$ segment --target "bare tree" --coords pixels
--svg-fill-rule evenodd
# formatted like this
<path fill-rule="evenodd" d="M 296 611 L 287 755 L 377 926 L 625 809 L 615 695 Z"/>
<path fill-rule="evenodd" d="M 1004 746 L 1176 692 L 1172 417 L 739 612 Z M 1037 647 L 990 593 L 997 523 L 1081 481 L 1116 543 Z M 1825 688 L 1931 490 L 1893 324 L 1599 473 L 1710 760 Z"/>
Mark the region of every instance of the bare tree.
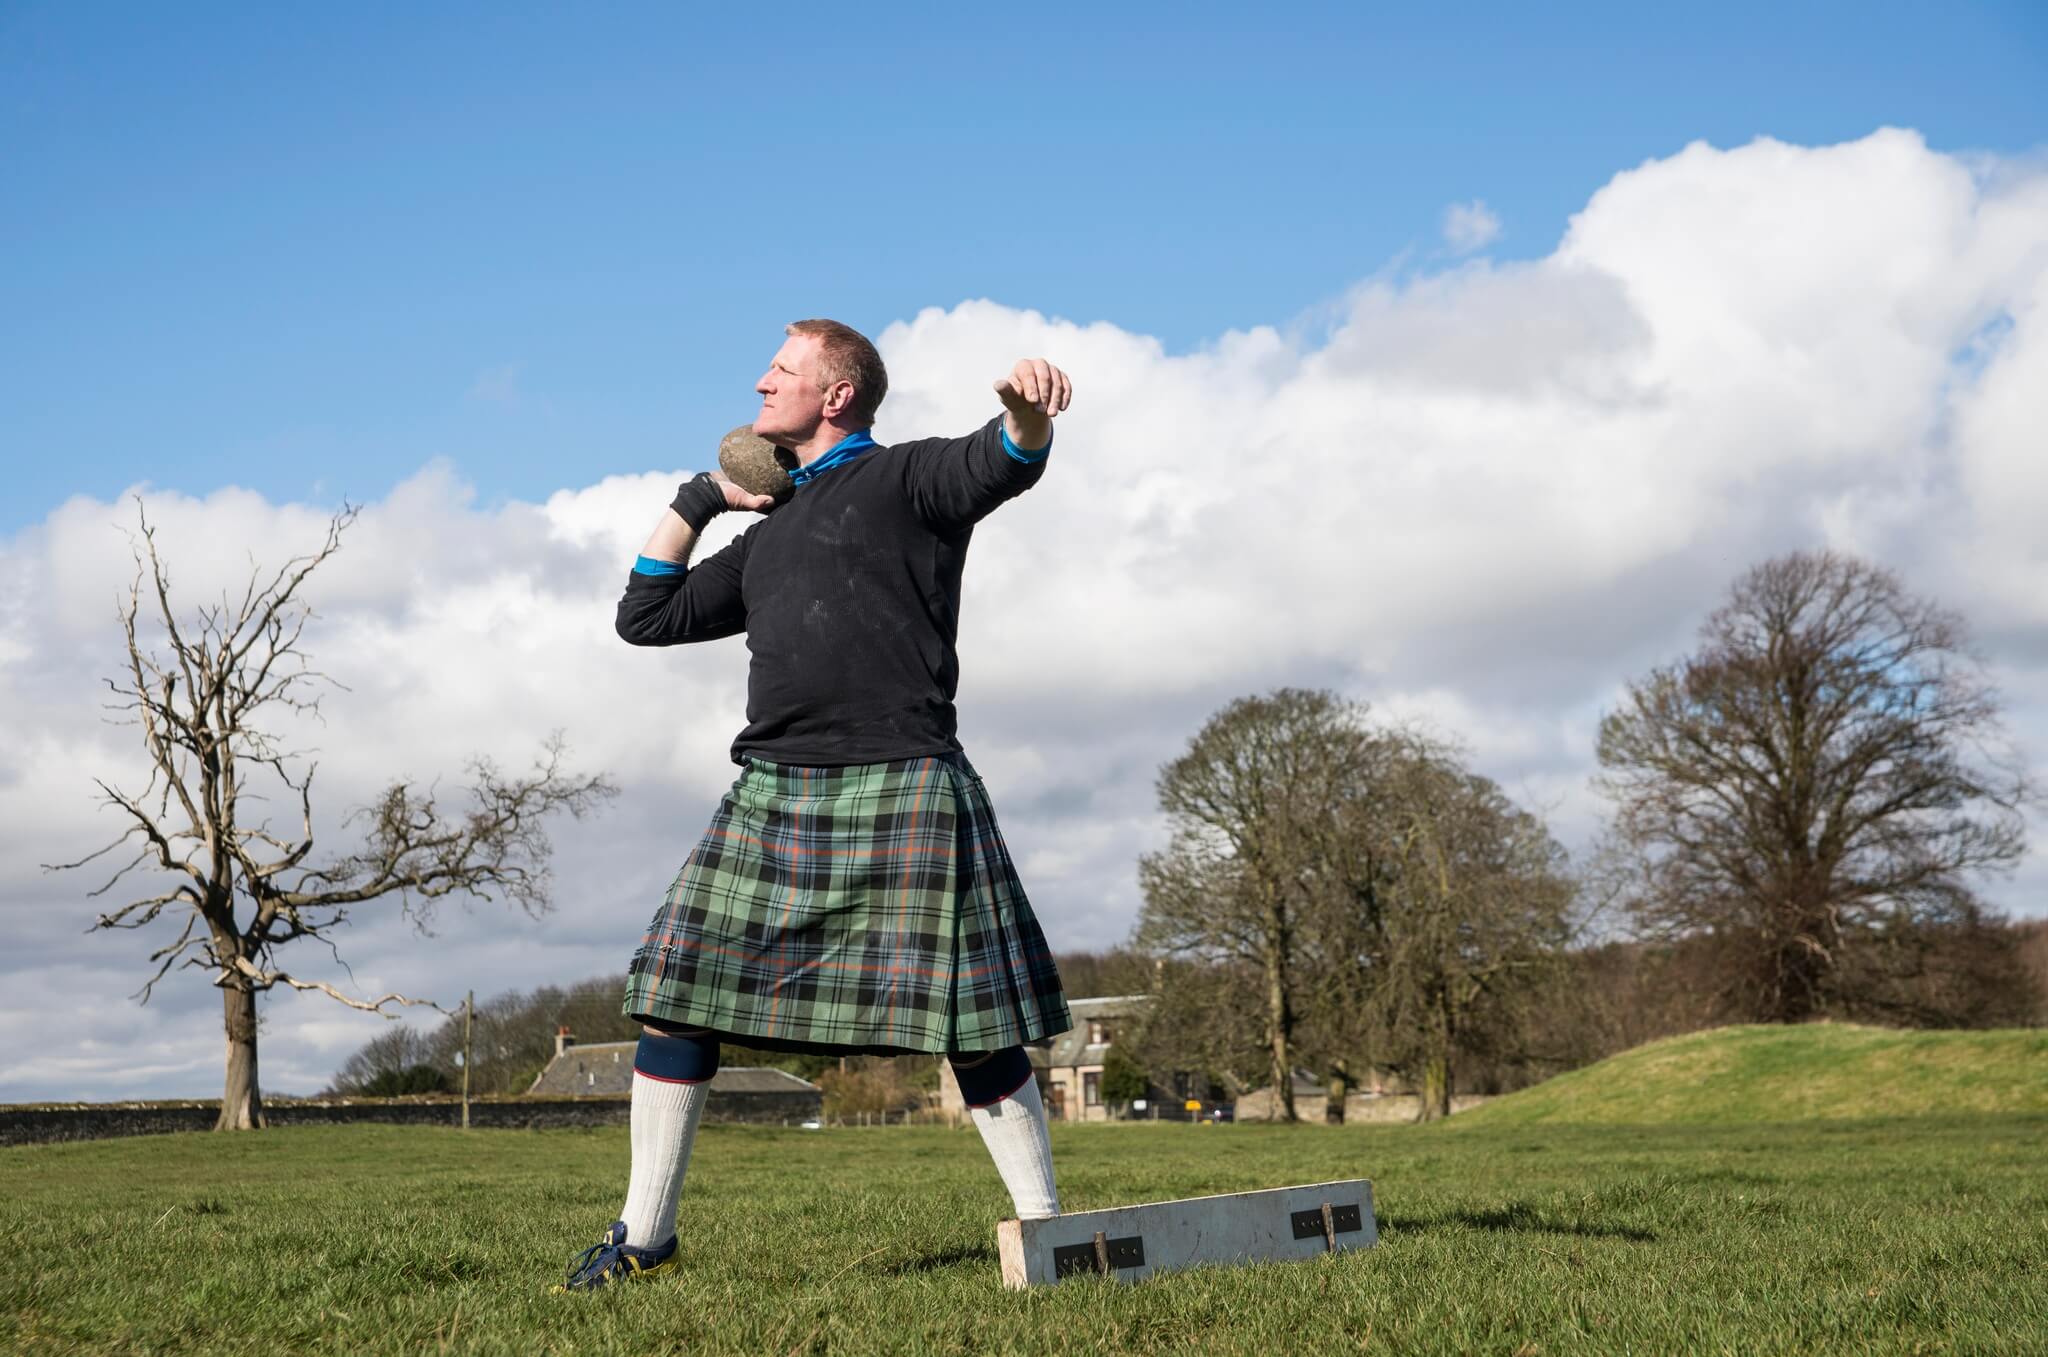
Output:
<path fill-rule="evenodd" d="M 1524 1019 L 1519 1007 L 1543 993 L 1573 937 L 1577 885 L 1569 874 L 1564 851 L 1537 817 L 1515 806 L 1494 783 L 1463 768 L 1450 749 L 1408 739 L 1401 757 L 1389 763 L 1370 806 L 1377 870 L 1361 903 L 1368 984 L 1361 997 L 1372 1027 L 1375 1056 L 1404 1075 L 1418 1089 L 1423 1120 L 1450 1114 L 1456 1053 L 1486 1038 L 1494 1046 L 1517 1044 Z"/>
<path fill-rule="evenodd" d="M 1293 1096 L 1294 1041 L 1302 995 L 1309 982 L 1298 966 L 1309 944 L 1302 933 L 1321 897 L 1354 891 L 1355 853 L 1341 808 L 1356 798 L 1371 774 L 1371 742 L 1363 724 L 1363 708 L 1327 692 L 1283 688 L 1267 696 L 1235 700 L 1204 725 L 1185 754 L 1162 770 L 1158 785 L 1160 804 L 1173 824 L 1168 849 L 1140 860 L 1140 878 L 1145 898 L 1137 935 L 1140 945 L 1159 951 L 1214 960 L 1235 959 L 1257 969 L 1263 1039 L 1281 1120 L 1296 1120 Z"/>
<path fill-rule="evenodd" d="M 1999 706 L 1954 614 L 1907 593 L 1892 573 L 1828 551 L 1781 556 L 1750 570 L 1703 627 L 1698 652 L 1631 685 L 1623 704 L 1602 721 L 1598 752 L 1619 835 L 1637 853 L 1642 873 L 1638 914 L 1655 931 L 1712 936 L 1733 951 L 1738 1007 L 1757 1019 L 1794 1022 L 1821 1014 L 1840 999 L 1846 951 L 1875 941 L 1886 929 L 1966 917 L 1977 905 L 1967 880 L 1973 872 L 2010 868 L 2025 851 L 2022 807 L 2033 795 L 2018 761 L 1997 749 Z"/>
<path fill-rule="evenodd" d="M 126 673 L 108 681 L 123 723 L 138 725 L 150 767 L 139 793 L 97 784 L 128 826 L 111 844 L 52 870 L 77 868 L 110 854 L 133 853 L 92 896 L 106 896 L 138 869 L 166 888 L 101 913 L 91 929 L 140 929 L 167 915 L 179 931 L 149 956 L 156 970 L 138 993 L 143 1002 L 172 967 L 201 969 L 221 991 L 228 1052 L 219 1129 L 252 1129 L 263 1124 L 257 1065 L 257 996 L 279 985 L 320 993 L 364 1011 L 429 1002 L 393 993 L 364 999 L 284 970 L 275 955 L 285 944 L 308 938 L 328 944 L 353 905 L 390 898 L 421 928 L 442 896 L 505 896 L 533 915 L 546 909 L 550 847 L 542 822 L 557 811 L 580 818 L 615 790 L 603 776 L 577 777 L 565 771 L 560 735 L 551 739 L 528 775 L 507 778 L 484 758 L 472 761 L 468 808 L 450 812 L 434 788 L 395 780 L 373 803 L 348 817 L 362 832 L 355 848 L 314 866 L 313 766 L 282 746 L 270 720 L 317 714 L 325 676 L 310 667 L 300 641 L 311 612 L 301 597 L 306 579 L 335 552 L 356 511 L 346 507 L 330 520 L 322 546 L 270 573 L 253 567 L 241 597 L 202 607 L 181 627 L 153 529 L 139 500 L 136 574 L 121 612 L 127 655 Z M 267 794 L 281 791 L 295 808 L 289 828 L 272 822 Z M 146 610 L 162 637 L 145 639 L 139 625 Z"/>

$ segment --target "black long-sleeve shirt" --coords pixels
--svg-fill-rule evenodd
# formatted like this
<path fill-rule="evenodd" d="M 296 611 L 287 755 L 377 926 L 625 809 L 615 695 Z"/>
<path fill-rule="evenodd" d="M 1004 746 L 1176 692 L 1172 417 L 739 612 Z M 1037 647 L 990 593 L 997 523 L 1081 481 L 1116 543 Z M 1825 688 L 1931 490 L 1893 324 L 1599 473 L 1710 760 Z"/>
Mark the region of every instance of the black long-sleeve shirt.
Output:
<path fill-rule="evenodd" d="M 1051 447 L 1026 453 L 1011 447 L 999 417 L 966 437 L 878 446 L 813 478 L 729 545 L 679 574 L 631 573 L 617 612 L 616 631 L 632 645 L 668 645 L 717 639 L 744 632 L 751 655 L 746 726 L 734 742 L 732 755 L 803 766 L 845 766 L 957 751 L 957 640 L 963 566 L 974 523 L 1037 482 Z"/>

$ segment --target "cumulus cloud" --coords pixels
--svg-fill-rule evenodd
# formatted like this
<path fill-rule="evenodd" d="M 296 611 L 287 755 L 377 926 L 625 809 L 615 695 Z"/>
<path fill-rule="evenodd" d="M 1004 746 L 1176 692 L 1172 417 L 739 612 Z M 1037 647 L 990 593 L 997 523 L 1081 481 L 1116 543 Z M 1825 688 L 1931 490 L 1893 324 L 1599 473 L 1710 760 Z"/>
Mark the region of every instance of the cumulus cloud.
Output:
<path fill-rule="evenodd" d="M 1971 617 L 1999 672 L 2015 733 L 2040 763 L 2048 733 L 2048 468 L 2037 432 L 2048 418 L 2048 174 L 2024 164 L 1967 163 L 1890 129 L 1842 146 L 1696 146 L 1618 175 L 1584 205 L 1551 255 L 1524 263 L 1470 261 L 1413 279 L 1368 281 L 1337 302 L 1326 331 L 1255 327 L 1182 354 L 1112 323 L 1079 324 L 985 301 L 917 313 L 878 336 L 893 376 L 882 439 L 967 429 L 988 416 L 988 382 L 1021 353 L 1051 354 L 1078 383 L 1046 481 L 977 531 L 962 629 L 962 726 L 1056 947 L 1103 946 L 1124 937 L 1137 911 L 1134 858 L 1160 841 L 1152 780 L 1207 715 L 1232 697 L 1282 684 L 1327 685 L 1463 737 L 1480 767 L 1583 844 L 1603 809 L 1587 789 L 1596 719 L 1626 680 L 1679 653 L 1736 573 L 1767 554 L 1827 543 L 1878 559 Z M 560 829 L 555 912 L 534 920 L 489 905 L 443 912 L 431 941 L 368 909 L 343 941 L 353 978 L 301 956 L 323 979 L 451 997 L 617 969 L 732 772 L 724 748 L 743 718 L 745 655 L 741 644 L 636 652 L 610 634 L 623 572 L 681 469 L 563 489 L 542 503 L 481 507 L 452 468 L 430 466 L 365 513 L 317 581 L 313 652 L 340 683 L 323 726 L 305 731 L 333 817 L 394 775 L 455 780 L 472 752 L 517 764 L 562 727 L 581 765 L 610 771 L 628 794 L 599 820 Z M 141 980 L 146 937 L 83 937 L 85 880 L 41 875 L 32 864 L 92 847 L 113 825 L 91 807 L 91 777 L 133 778 L 132 732 L 98 724 L 94 690 L 119 655 L 112 600 L 128 581 L 127 506 L 79 499 L 0 546 L 0 698 L 8 729 L 0 776 L 0 899 L 13 939 L 0 981 L 0 1037 L 33 1057 L 0 1059 L 0 1098 L 208 1091 L 218 1082 L 218 1002 L 193 976 L 168 979 L 146 1011 L 120 999 Z M 202 598 L 320 533 L 325 511 L 229 491 L 148 497 L 184 597 Z M 309 997 L 271 1002 L 263 1056 L 270 1087 L 312 1089 L 379 1022 Z M 2048 913 L 2039 861 L 1990 896 L 2018 914 Z"/>
<path fill-rule="evenodd" d="M 1481 200 L 1475 199 L 1469 203 L 1453 204 L 1445 209 L 1442 233 L 1447 246 L 1455 253 L 1464 254 L 1482 249 L 1499 238 L 1502 232 L 1502 224 L 1499 217 Z"/>

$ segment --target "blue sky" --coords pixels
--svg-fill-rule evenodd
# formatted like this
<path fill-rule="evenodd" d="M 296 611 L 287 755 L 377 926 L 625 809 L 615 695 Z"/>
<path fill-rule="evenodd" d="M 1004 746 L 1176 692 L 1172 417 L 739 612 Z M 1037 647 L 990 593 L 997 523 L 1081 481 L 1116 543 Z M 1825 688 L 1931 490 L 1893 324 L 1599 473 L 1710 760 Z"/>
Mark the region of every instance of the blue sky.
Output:
<path fill-rule="evenodd" d="M 0 6 L 0 382 L 1 534 L 37 522 L 73 493 L 107 498 L 137 480 L 197 493 L 236 483 L 277 499 L 376 498 L 432 458 L 445 458 L 489 502 L 699 458 L 707 439 L 750 414 L 749 387 L 788 318 L 827 313 L 868 329 L 975 296 L 1155 336 L 1176 353 L 1248 325 L 1304 323 L 1362 277 L 1440 264 L 1446 205 L 1481 198 L 1505 225 L 1495 259 L 1543 256 L 1592 192 L 1620 170 L 1702 139 L 1727 147 L 1761 135 L 1819 145 L 1908 125 L 1939 150 L 2030 151 L 2048 132 L 2048 5 L 1127 6 L 989 11 L 959 6 L 140 6 Z"/>

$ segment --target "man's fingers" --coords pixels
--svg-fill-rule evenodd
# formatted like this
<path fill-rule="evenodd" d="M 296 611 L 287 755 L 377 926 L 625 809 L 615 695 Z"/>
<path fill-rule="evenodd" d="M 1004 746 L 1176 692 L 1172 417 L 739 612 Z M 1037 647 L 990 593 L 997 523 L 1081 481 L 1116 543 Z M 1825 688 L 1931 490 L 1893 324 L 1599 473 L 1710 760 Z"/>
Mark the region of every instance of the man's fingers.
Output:
<path fill-rule="evenodd" d="M 997 385 L 1005 406 L 1019 413 L 1031 411 L 1035 405 L 1035 400 L 1029 389 L 1025 375 L 1019 370 Z"/>
<path fill-rule="evenodd" d="M 765 511 L 776 504 L 774 497 L 755 494 L 745 490 L 730 479 L 720 468 L 709 473 L 714 482 L 718 484 L 725 497 L 728 509 L 739 510 Z"/>
<path fill-rule="evenodd" d="M 1065 409 L 1071 401 L 1071 382 L 1063 371 L 1043 359 L 1026 359 L 1018 362 L 1009 376 L 995 382 L 995 389 L 1007 407 L 1020 412 L 1028 410 L 1043 413 L 1050 417 Z"/>

